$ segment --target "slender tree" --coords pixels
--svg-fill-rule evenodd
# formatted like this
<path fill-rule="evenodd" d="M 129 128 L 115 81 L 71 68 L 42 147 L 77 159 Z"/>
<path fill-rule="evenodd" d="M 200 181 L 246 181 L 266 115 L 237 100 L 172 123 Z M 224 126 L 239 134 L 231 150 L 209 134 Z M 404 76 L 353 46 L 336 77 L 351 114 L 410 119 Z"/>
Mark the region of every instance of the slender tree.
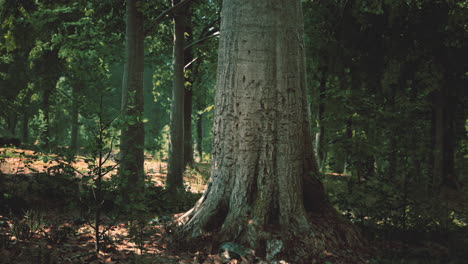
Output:
<path fill-rule="evenodd" d="M 185 79 L 184 102 L 184 167 L 193 163 L 193 154 L 192 131 L 192 91 L 194 80 L 194 63 L 193 65 L 194 55 L 193 48 L 189 47 L 184 49 L 185 73 Z M 185 30 L 187 37 L 187 42 L 189 43 L 193 42 L 192 10 L 191 7 L 187 7 L 185 13 Z"/>
<path fill-rule="evenodd" d="M 170 131 L 170 141 L 169 154 L 168 171 L 166 184 L 166 188 L 170 191 L 172 191 L 183 188 L 184 155 L 184 81 L 184 41 L 185 23 L 184 12 L 178 10 L 173 14 L 174 18 L 174 37 L 173 60 L 173 69 L 174 71 L 173 86 L 171 108 Z M 177 0 L 173 0 L 173 6 L 175 6 L 181 1 Z"/>
<path fill-rule="evenodd" d="M 122 94 L 122 112 L 126 121 L 121 133 L 120 149 L 121 155 L 119 173 L 124 181 L 124 190 L 134 189 L 137 184 L 142 182 L 144 173 L 144 127 L 142 118 L 143 116 L 143 82 L 144 60 L 144 45 L 143 14 L 138 8 L 140 0 L 127 0 L 126 15 L 126 63 L 123 81 Z"/>
<path fill-rule="evenodd" d="M 51 138 L 50 129 L 50 97 L 52 90 L 52 89 L 48 87 L 43 91 L 42 105 L 41 105 L 43 110 L 44 116 L 43 121 L 44 125 L 44 129 L 41 136 L 42 142 L 42 147 L 47 150 L 49 150 L 50 146 L 50 136 Z M 45 84 L 48 85 L 53 85 L 51 84 Z"/>
<path fill-rule="evenodd" d="M 196 124 L 197 142 L 197 150 L 199 157 L 199 162 L 203 162 L 203 149 L 202 145 L 203 139 L 203 115 L 204 114 L 200 113 L 198 114 L 197 115 Z"/>
<path fill-rule="evenodd" d="M 324 166 L 326 157 L 325 142 L 325 129 L 324 122 L 325 108 L 325 104 L 327 76 L 327 72 L 326 68 L 322 70 L 322 74 L 320 78 L 319 93 L 319 97 L 318 110 L 316 115 L 317 125 L 317 130 L 315 138 L 315 150 L 317 154 L 317 161 L 322 172 Z"/>
<path fill-rule="evenodd" d="M 79 93 L 81 82 L 77 81 L 76 83 L 72 83 L 72 96 L 71 117 L 71 137 L 70 148 L 73 153 L 76 154 L 78 149 L 79 129 L 79 103 L 80 105 L 78 93 L 79 95 Z"/>
<path fill-rule="evenodd" d="M 285 255 L 294 256 L 296 262 L 310 262 L 325 250 L 337 255 L 350 248 L 362 246 L 361 237 L 352 226 L 342 220 L 328 201 L 322 185 L 316 178 L 318 170 L 314 157 L 309 125 L 307 120 L 304 60 L 303 29 L 301 1 L 259 0 L 225 0 L 223 6 L 217 75 L 214 129 L 214 144 L 211 181 L 202 197 L 193 208 L 179 218 L 179 240 L 191 243 L 211 237 L 210 242 L 216 246 L 225 241 L 234 241 L 255 250 L 260 254 L 267 251 L 267 246 L 279 238 L 283 240 L 281 250 Z"/>

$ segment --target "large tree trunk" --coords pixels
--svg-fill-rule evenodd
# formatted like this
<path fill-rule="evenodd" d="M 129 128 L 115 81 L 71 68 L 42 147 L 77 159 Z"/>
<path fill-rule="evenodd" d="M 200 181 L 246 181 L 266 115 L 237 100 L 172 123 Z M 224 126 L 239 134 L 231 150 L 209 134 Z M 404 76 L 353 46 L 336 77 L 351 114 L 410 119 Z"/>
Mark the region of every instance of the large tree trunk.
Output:
<path fill-rule="evenodd" d="M 314 157 L 310 132 L 307 118 L 301 1 L 241 0 L 225 0 L 223 4 L 223 12 L 218 67 L 214 131 L 214 143 L 211 181 L 203 196 L 192 209 L 179 218 L 178 240 L 201 245 L 193 240 L 209 241 L 214 250 L 223 241 L 233 241 L 253 249 L 261 256 L 266 254 L 266 246 L 275 240 L 283 240 L 282 254 L 289 256 L 294 263 L 310 263 L 326 250 L 338 256 L 348 249 L 362 245 L 359 234 L 349 224 L 342 220 L 330 204 L 321 184 L 313 175 L 317 176 L 318 170 Z"/>
<path fill-rule="evenodd" d="M 171 109 L 170 132 L 170 141 L 169 154 L 168 171 L 166 184 L 166 188 L 171 192 L 183 188 L 184 155 L 184 82 L 184 17 L 184 13 L 178 11 L 174 16 L 174 39 L 173 60 L 174 76 Z M 181 1 L 178 0 L 174 0 L 172 5 L 175 5 Z"/>
<path fill-rule="evenodd" d="M 144 108 L 143 103 L 143 83 L 144 61 L 144 44 L 143 15 L 137 6 L 139 1 L 133 0 L 127 0 L 126 43 L 126 63 L 123 81 L 122 106 L 122 112 L 126 123 L 121 133 L 120 148 L 120 161 L 119 174 L 124 182 L 124 192 L 128 191 L 135 191 L 137 186 L 143 181 L 144 171 L 144 135 L 143 112 Z"/>
<path fill-rule="evenodd" d="M 193 53 L 193 49 L 190 47 L 185 49 L 184 53 L 185 69 L 185 79 L 184 102 L 184 167 L 188 165 L 192 165 L 194 160 L 193 159 L 192 128 L 192 92 L 194 80 L 194 65 L 192 61 L 194 57 Z M 188 7 L 184 15 L 185 19 L 185 31 L 187 34 L 187 43 L 191 43 L 193 40 L 193 31 L 191 19 L 192 19 L 192 12 L 190 7 Z"/>

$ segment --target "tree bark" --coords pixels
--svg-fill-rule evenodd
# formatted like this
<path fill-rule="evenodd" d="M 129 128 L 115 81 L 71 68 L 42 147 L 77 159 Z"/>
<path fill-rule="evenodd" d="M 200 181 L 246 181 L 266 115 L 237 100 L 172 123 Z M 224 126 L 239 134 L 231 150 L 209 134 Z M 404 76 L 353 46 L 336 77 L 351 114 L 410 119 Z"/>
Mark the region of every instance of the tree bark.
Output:
<path fill-rule="evenodd" d="M 218 62 L 214 127 L 214 142 L 211 181 L 202 197 L 193 208 L 178 219 L 179 228 L 176 232 L 178 242 L 187 241 L 187 245 L 200 245 L 199 241 L 209 242 L 215 251 L 220 242 L 233 241 L 256 250 L 258 256 L 267 255 L 266 245 L 277 239 L 283 240 L 282 254 L 295 263 L 310 263 L 326 250 L 338 256 L 347 249 L 362 246 L 361 237 L 352 226 L 343 221 L 328 201 L 322 185 L 315 177 L 319 173 L 314 156 L 307 114 L 304 59 L 303 28 L 301 1 L 259 0 L 225 0 L 223 4 L 223 12 Z"/>
<path fill-rule="evenodd" d="M 122 111 L 125 121 L 125 125 L 121 132 L 120 147 L 120 161 L 119 174 L 123 180 L 123 190 L 132 193 L 137 190 L 137 186 L 142 183 L 144 174 L 144 134 L 143 113 L 144 109 L 143 90 L 144 54 L 143 15 L 138 7 L 140 1 L 134 0 L 127 0 L 126 17 L 126 59 L 124 76 L 123 80 L 122 107 Z"/>
<path fill-rule="evenodd" d="M 173 68 L 174 72 L 173 87 L 171 109 L 170 132 L 170 141 L 169 152 L 168 171 L 166 184 L 166 188 L 171 192 L 183 188 L 184 156 L 184 82 L 184 23 L 184 14 L 179 11 L 174 16 L 174 38 L 173 61 Z M 181 1 L 177 0 L 173 0 L 173 5 L 176 5 Z"/>

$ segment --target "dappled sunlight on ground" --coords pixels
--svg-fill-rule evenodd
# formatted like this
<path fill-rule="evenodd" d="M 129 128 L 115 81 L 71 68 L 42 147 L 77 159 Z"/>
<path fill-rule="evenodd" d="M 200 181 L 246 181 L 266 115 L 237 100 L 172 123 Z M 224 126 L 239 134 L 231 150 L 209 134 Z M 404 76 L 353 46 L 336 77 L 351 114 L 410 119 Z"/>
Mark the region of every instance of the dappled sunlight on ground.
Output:
<path fill-rule="evenodd" d="M 50 225 L 42 227 L 33 233 L 28 237 L 19 238 L 14 235 L 10 229 L 14 221 L 6 217 L 0 216 L 0 236 L 2 239 L 2 244 L 0 248 L 0 263 L 134 263 L 145 259 L 151 261 L 150 263 L 192 263 L 196 255 L 194 254 L 172 254 L 166 250 L 161 234 L 162 225 L 147 225 L 143 230 L 141 237 L 142 244 L 140 246 L 134 241 L 129 233 L 129 229 L 127 224 L 120 224 L 115 226 L 111 226 L 104 236 L 101 242 L 102 250 L 97 256 L 95 253 L 95 240 L 93 236 L 94 229 L 86 224 L 79 227 L 75 226 L 71 223 L 63 224 L 58 228 L 54 228 Z M 54 240 L 60 237 L 60 241 Z M 66 225 L 70 229 L 65 229 Z"/>
<path fill-rule="evenodd" d="M 103 212 L 102 219 L 102 226 L 106 231 L 101 241 L 102 252 L 96 256 L 93 222 L 82 221 L 79 206 L 73 205 L 70 209 L 64 200 L 71 199 L 77 195 L 74 191 L 76 181 L 57 181 L 71 178 L 58 178 L 54 177 L 61 162 L 56 155 L 43 155 L 30 150 L 0 148 L 0 170 L 5 198 L 8 203 L 7 210 L 0 214 L 0 263 L 190 263 L 221 263 L 215 261 L 218 255 L 210 256 L 206 254 L 173 253 L 167 250 L 163 237 L 164 223 L 172 219 L 172 215 L 157 214 L 151 221 L 144 223 L 137 233 L 129 222 L 113 220 Z M 209 171 L 209 163 L 204 163 L 188 168 L 184 176 L 188 191 L 199 193 L 204 190 Z M 145 161 L 145 173 L 155 186 L 164 186 L 167 170 L 167 164 L 147 157 Z M 90 170 L 88 166 L 90 162 L 79 156 L 73 164 L 76 178 L 80 178 Z M 56 188 L 61 188 L 57 197 L 52 194 Z M 106 166 L 112 166 L 116 164 L 114 160 L 109 160 Z M 115 168 L 106 178 L 116 174 Z M 70 196 L 65 199 L 64 195 Z"/>
<path fill-rule="evenodd" d="M 128 217 L 120 210 L 122 203 L 114 202 L 115 194 L 110 186 L 102 199 L 101 227 L 106 231 L 102 239 L 102 253 L 95 255 L 94 209 L 96 205 L 94 194 L 93 180 L 88 180 L 88 188 L 83 188 L 81 175 L 86 175 L 91 171 L 88 167 L 91 162 L 80 155 L 73 164 L 74 170 L 68 170 L 68 175 L 57 173 L 61 162 L 55 154 L 47 156 L 28 150 L 0 148 L 0 263 L 175 263 L 179 264 L 198 263 L 208 264 L 221 263 L 245 263 L 236 260 L 224 261 L 218 255 L 205 252 L 190 253 L 184 252 L 173 252 L 166 247 L 167 236 L 164 232 L 164 225 L 191 207 L 206 187 L 211 168 L 209 163 L 195 163 L 191 168 L 187 168 L 184 177 L 188 196 L 180 200 L 171 201 L 163 189 L 167 173 L 167 162 L 155 160 L 147 156 L 145 160 L 145 172 L 151 184 L 147 185 L 149 197 L 144 203 L 144 207 L 136 209 L 143 215 L 141 229 L 134 229 L 135 225 L 126 221 Z M 467 201 L 458 192 L 443 190 L 438 197 L 446 201 L 444 205 L 460 210 L 451 216 L 458 226 L 450 236 L 454 242 L 447 243 L 439 240 L 438 231 L 422 233 L 417 230 L 403 230 L 391 225 L 390 214 L 381 219 L 377 218 L 385 207 L 372 203 L 370 190 L 380 190 L 380 185 L 374 186 L 372 181 L 352 182 L 353 178 L 349 175 L 330 172 L 324 176 L 323 182 L 336 208 L 346 208 L 341 213 L 352 221 L 360 225 L 372 240 L 371 250 L 393 259 L 404 258 L 409 259 L 433 258 L 435 262 L 452 257 L 453 252 L 458 252 L 458 244 L 462 248 L 466 239 L 461 235 L 461 231 L 466 230 L 466 218 L 462 213 Z M 354 188 L 354 195 L 360 193 L 365 194 L 354 199 L 350 191 L 350 186 Z M 108 179 L 116 173 L 116 167 L 104 178 Z M 352 208 L 363 208 L 368 210 L 361 214 Z M 109 160 L 108 166 L 116 166 L 115 160 Z M 76 177 L 69 177 L 71 172 Z M 392 188 L 389 193 L 394 193 Z"/>
<path fill-rule="evenodd" d="M 16 175 L 20 174 L 32 176 L 31 174 L 48 172 L 48 171 L 59 165 L 58 159 L 57 155 L 46 155 L 30 150 L 4 148 L 0 148 L 0 172 L 9 175 Z M 183 179 L 190 183 L 190 191 L 200 193 L 204 191 L 205 185 L 210 168 L 208 163 L 196 163 L 193 169 L 187 169 Z M 146 155 L 144 164 L 145 168 L 145 174 L 155 186 L 164 186 L 167 173 L 167 162 L 157 161 Z M 91 172 L 88 167 L 91 163 L 82 156 L 77 156 L 72 164 L 78 178 Z M 117 173 L 116 161 L 110 158 L 106 162 L 103 166 L 116 167 L 111 172 L 104 177 L 106 180 Z"/>

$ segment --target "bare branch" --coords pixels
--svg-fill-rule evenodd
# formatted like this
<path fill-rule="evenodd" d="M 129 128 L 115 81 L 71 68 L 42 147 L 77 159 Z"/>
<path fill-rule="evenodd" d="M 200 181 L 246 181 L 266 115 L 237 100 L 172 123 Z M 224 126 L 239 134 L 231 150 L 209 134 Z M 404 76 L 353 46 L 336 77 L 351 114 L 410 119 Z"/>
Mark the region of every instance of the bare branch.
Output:
<path fill-rule="evenodd" d="M 195 41 L 191 43 L 185 47 L 184 46 L 184 50 L 185 50 L 192 47 L 197 44 L 201 43 L 213 37 L 219 36 L 220 32 L 218 31 L 208 36 Z"/>

